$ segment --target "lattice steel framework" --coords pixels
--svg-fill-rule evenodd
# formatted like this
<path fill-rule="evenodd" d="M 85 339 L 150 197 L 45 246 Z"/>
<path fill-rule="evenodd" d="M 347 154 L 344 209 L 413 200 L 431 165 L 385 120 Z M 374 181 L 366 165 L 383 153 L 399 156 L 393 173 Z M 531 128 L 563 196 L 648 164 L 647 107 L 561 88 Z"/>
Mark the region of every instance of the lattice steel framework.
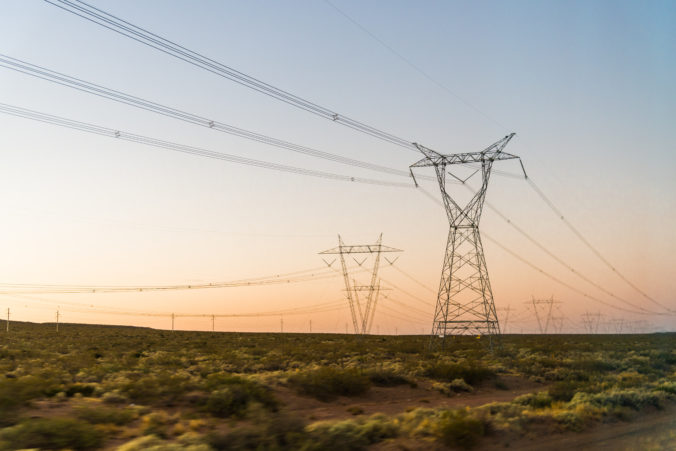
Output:
<path fill-rule="evenodd" d="M 413 168 L 434 167 L 437 177 L 450 226 L 436 306 L 432 334 L 444 338 L 449 335 L 498 335 L 500 330 L 479 232 L 479 223 L 493 163 L 498 160 L 518 159 L 520 158 L 502 151 L 515 134 L 512 133 L 480 152 L 443 155 L 418 144 L 415 146 L 423 153 L 424 158 L 410 166 L 414 182 Z M 482 185 L 463 208 L 449 194 L 446 186 L 447 166 L 451 165 L 472 163 L 481 165 L 475 173 L 481 172 Z"/>
<path fill-rule="evenodd" d="M 382 245 L 382 233 L 375 244 L 365 245 L 345 245 L 338 234 L 339 246 L 319 253 L 320 255 L 333 254 L 339 254 L 341 262 L 345 285 L 347 299 L 349 304 L 355 333 L 364 335 L 370 332 L 379 295 L 382 289 L 377 278 L 381 254 L 389 252 L 400 252 L 402 250 Z M 358 285 L 355 279 L 351 280 L 347 265 L 344 257 L 351 254 L 374 254 L 373 268 L 369 285 Z M 354 260 L 361 268 L 367 258 L 364 258 L 361 262 L 356 259 Z M 366 299 L 359 300 L 362 292 L 366 292 Z M 326 264 L 331 266 L 334 262 Z"/>

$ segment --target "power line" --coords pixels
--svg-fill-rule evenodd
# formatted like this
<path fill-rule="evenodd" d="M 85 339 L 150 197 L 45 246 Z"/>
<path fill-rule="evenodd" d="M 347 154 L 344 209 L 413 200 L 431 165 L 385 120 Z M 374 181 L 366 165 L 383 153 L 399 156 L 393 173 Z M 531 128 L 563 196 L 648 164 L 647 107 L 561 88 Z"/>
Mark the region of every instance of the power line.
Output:
<path fill-rule="evenodd" d="M 547 277 L 585 297 L 615 309 L 636 314 L 648 315 L 663 314 L 661 313 L 653 313 L 641 311 L 635 311 L 620 307 L 602 300 L 583 291 L 567 283 L 547 272 L 518 254 L 514 251 L 501 244 L 498 240 L 483 232 L 484 236 L 511 255 Z M 422 187 L 418 187 L 419 190 L 435 203 L 440 204 L 440 201 L 433 196 Z"/>
<path fill-rule="evenodd" d="M 542 244 L 526 232 L 509 218 L 489 203 L 486 201 L 486 206 L 499 216 L 502 219 L 519 233 L 557 262 L 569 270 L 578 277 L 611 297 L 616 299 L 629 306 L 653 314 L 660 314 L 657 312 L 653 312 L 640 306 L 630 302 L 616 295 L 599 284 L 589 278 L 552 252 Z"/>
<path fill-rule="evenodd" d="M 411 184 L 400 182 L 392 182 L 367 178 L 355 177 L 285 165 L 217 152 L 201 148 L 166 141 L 87 123 L 0 103 L 0 112 L 11 115 L 82 131 L 127 141 L 134 142 L 177 152 L 239 164 L 285 172 L 334 180 L 385 186 L 403 187 L 410 188 Z"/>
<path fill-rule="evenodd" d="M 374 137 L 411 150 L 416 150 L 412 142 L 376 128 L 355 120 L 269 84 L 189 49 L 111 14 L 79 0 L 75 2 L 67 0 L 45 0 L 46 2 L 103 27 L 188 63 L 263 94 L 281 101 L 295 107 Z"/>
<path fill-rule="evenodd" d="M 567 220 L 563 214 L 542 191 L 531 178 L 528 178 L 529 185 L 548 206 L 580 240 L 590 250 L 613 272 L 621 279 L 646 299 L 670 312 L 675 313 L 676 311 L 659 302 L 636 285 L 614 267 L 587 239 L 573 226 L 571 222 Z"/>
<path fill-rule="evenodd" d="M 393 298 L 391 295 L 384 295 L 383 297 L 388 300 L 405 308 L 408 309 L 409 313 L 414 313 L 422 315 L 426 317 L 428 316 L 432 316 L 433 312 L 429 311 L 425 311 L 406 303 Z"/>
<path fill-rule="evenodd" d="M 500 243 L 499 240 L 493 238 L 489 235 L 484 233 L 487 238 L 502 249 L 520 261 L 534 269 L 552 280 L 569 289 L 587 298 L 612 308 L 629 313 L 645 315 L 655 315 L 658 313 L 654 313 L 642 311 L 634 311 L 612 304 L 587 293 L 565 282 L 549 273 Z"/>
<path fill-rule="evenodd" d="M 85 310 L 79 309 L 60 308 L 61 310 L 73 313 L 85 313 L 89 314 L 93 313 L 125 316 L 148 317 L 157 317 L 196 318 L 213 317 L 217 318 L 248 317 L 258 317 L 288 315 L 301 315 L 313 313 L 322 313 L 330 311 L 341 310 L 344 306 L 343 301 L 333 301 L 306 306 L 268 311 L 237 313 L 221 313 L 217 314 L 207 313 L 183 313 L 161 312 L 149 312 L 125 310 L 107 310 L 94 308 Z M 31 299 L 32 297 L 16 295 L 10 295 L 19 298 Z"/>
<path fill-rule="evenodd" d="M 0 283 L 0 287 L 7 289 L 7 291 L 0 291 L 0 294 L 79 294 L 141 292 L 189 290 L 271 285 L 304 282 L 314 280 L 323 280 L 339 277 L 331 269 L 304 274 L 298 274 L 293 276 L 279 276 L 263 277 L 223 282 L 215 282 L 203 284 L 159 285 L 139 285 L 135 286 L 123 285 L 67 285 L 33 284 L 18 284 Z"/>
<path fill-rule="evenodd" d="M 409 178 L 410 172 L 345 157 L 272 137 L 240 128 L 195 114 L 174 108 L 115 90 L 55 71 L 5 55 L 0 54 L 0 66 L 8 69 L 53 83 L 151 112 L 224 133 L 276 147 L 346 165 Z"/>
<path fill-rule="evenodd" d="M 435 304 L 431 302 L 421 298 L 405 290 L 391 282 L 381 277 L 381 280 L 386 283 L 400 291 L 406 295 L 420 302 L 429 306 L 434 306 Z"/>
<path fill-rule="evenodd" d="M 339 8 L 329 0 L 324 0 L 327 4 L 370 37 L 391 53 L 404 62 L 429 81 L 459 101 L 480 114 L 487 119 L 504 130 L 506 127 L 495 119 L 464 99 L 446 86 L 431 76 L 425 71 L 381 39 L 352 17 Z M 674 310 L 661 303 L 651 296 L 628 279 L 625 275 L 620 272 L 572 225 L 554 205 L 531 179 L 527 178 L 528 182 L 535 191 L 585 245 L 612 271 L 620 278 L 646 299 L 663 308 L 673 313 Z M 545 250 L 548 254 L 554 258 L 560 263 L 566 266 L 583 279 L 609 295 L 623 302 L 636 308 L 636 306 L 618 297 L 582 275 L 553 255 L 549 251 Z M 530 241 L 542 248 L 540 244 L 536 242 L 524 234 Z M 515 177 L 519 177 L 513 174 L 504 173 L 500 175 Z M 641 306 L 637 308 L 644 310 Z"/>
<path fill-rule="evenodd" d="M 503 133 L 509 129 L 494 118 L 481 110 L 456 93 L 445 85 L 434 78 L 425 71 L 387 43 L 370 31 L 363 25 L 339 8 L 329 0 L 323 0 L 332 8 L 375 41 L 413 69 L 433 84 L 444 91 L 455 99 L 461 102 L 466 106 L 478 113 L 486 119 L 501 128 Z"/>
<path fill-rule="evenodd" d="M 324 0 L 327 4 L 379 44 L 420 74 L 429 81 L 468 107 L 472 109 L 490 121 L 504 130 L 506 127 L 494 118 L 467 101 L 449 88 L 431 76 L 425 71 L 369 30 L 363 25 L 339 8 L 329 0 Z M 663 308 L 673 313 L 674 310 L 661 303 L 649 295 L 616 269 L 596 248 L 589 243 L 574 226 L 570 223 L 544 194 L 530 178 L 528 180 L 531 186 L 546 203 L 587 247 L 610 269 L 620 278 L 646 299 Z M 559 259 L 554 257 L 557 261 L 566 266 L 583 279 L 603 291 L 607 294 L 621 301 L 634 307 L 636 306 L 606 290 L 573 269 Z M 515 177 L 520 177 L 509 173 L 504 173 L 500 175 Z M 531 240 L 540 248 L 540 244 Z M 551 252 L 545 251 L 551 256 Z M 637 308 L 645 310 L 641 307 Z"/>
<path fill-rule="evenodd" d="M 420 319 L 413 318 L 406 312 L 401 312 L 400 310 L 394 309 L 390 306 L 386 305 L 382 305 L 381 311 L 385 310 L 387 315 L 397 319 L 405 321 L 408 323 L 416 323 L 420 325 L 427 324 L 426 320 L 424 321 Z"/>

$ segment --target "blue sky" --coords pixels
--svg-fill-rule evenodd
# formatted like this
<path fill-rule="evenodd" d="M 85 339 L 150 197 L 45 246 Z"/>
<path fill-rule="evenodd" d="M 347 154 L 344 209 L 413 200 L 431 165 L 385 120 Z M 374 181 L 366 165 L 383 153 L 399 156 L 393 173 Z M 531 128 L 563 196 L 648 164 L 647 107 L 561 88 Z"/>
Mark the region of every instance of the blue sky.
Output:
<path fill-rule="evenodd" d="M 661 301 L 676 307 L 673 283 L 676 155 L 672 137 L 676 114 L 676 7 L 672 2 L 355 2 L 335 0 L 335 5 L 454 93 L 442 91 L 323 2 L 91 1 L 94 5 L 256 77 L 359 120 L 446 153 L 480 150 L 512 130 L 519 135 L 506 151 L 522 156 L 529 174 L 579 228 L 616 266 Z M 188 157 L 3 116 L 0 184 L 7 213 L 0 242 L 4 251 L 0 267 L 6 282 L 133 283 L 220 280 L 312 267 L 319 262 L 315 252 L 333 246 L 338 232 L 350 241 L 370 241 L 383 231 L 386 243 L 405 250 L 401 265 L 433 288 L 437 285 L 447 228 L 444 212 L 413 190 L 342 184 Z M 335 153 L 404 169 L 419 158 L 416 154 L 358 134 L 206 73 L 37 0 L 5 1 L 0 8 L 0 53 L 244 128 Z M 200 129 L 0 69 L 0 101 L 145 135 L 269 161 L 349 174 L 377 176 Z M 523 181 L 494 177 L 488 199 L 550 248 L 604 285 L 635 301 L 636 293 L 615 277 L 559 222 Z M 520 305 L 531 296 L 557 296 L 573 320 L 589 306 L 578 296 L 531 271 L 486 242 L 486 251 L 497 306 Z M 293 304 L 296 298 L 308 303 L 327 291 L 340 298 L 340 283 L 297 289 L 279 295 L 266 291 L 196 294 L 195 307 L 207 310 L 239 308 L 241 298 L 253 308 Z M 559 266 L 534 249 L 490 211 L 485 213 L 483 229 L 554 273 L 568 277 Z M 185 307 L 184 296 L 161 298 L 120 297 L 116 303 L 174 310 Z M 25 303 L 25 319 L 44 319 Z M 660 327 L 672 327 L 671 318 L 650 318 Z M 383 316 L 383 328 L 405 326 Z M 316 317 L 315 330 L 335 326 Z M 519 167 L 507 162 L 502 169 L 518 174 Z"/>

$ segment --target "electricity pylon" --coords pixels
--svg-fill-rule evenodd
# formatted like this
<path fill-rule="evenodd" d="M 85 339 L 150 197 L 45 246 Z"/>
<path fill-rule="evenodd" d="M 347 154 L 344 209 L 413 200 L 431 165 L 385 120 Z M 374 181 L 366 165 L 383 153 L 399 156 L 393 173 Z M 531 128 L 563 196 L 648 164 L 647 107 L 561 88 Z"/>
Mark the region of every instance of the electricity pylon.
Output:
<path fill-rule="evenodd" d="M 503 152 L 504 148 L 514 136 L 514 132 L 479 152 L 443 155 L 418 144 L 415 144 L 425 157 L 409 167 L 414 181 L 418 187 L 412 168 L 434 167 L 450 226 L 437 300 L 432 335 L 444 338 L 448 335 L 478 334 L 499 335 L 500 330 L 479 232 L 479 223 L 493 163 L 498 160 L 519 159 L 519 157 Z M 481 186 L 465 206 L 461 207 L 449 193 L 446 187 L 447 166 L 470 163 L 480 164 L 480 168 L 468 178 L 472 178 L 477 172 L 481 172 Z M 459 180 L 464 184 L 467 180 Z"/>
<path fill-rule="evenodd" d="M 599 327 L 600 323 L 600 319 L 603 315 L 599 312 L 595 313 L 585 312 L 582 316 L 583 324 L 586 332 L 590 334 L 597 334 Z"/>
<path fill-rule="evenodd" d="M 507 332 L 507 327 L 508 327 L 510 312 L 513 310 L 510 305 L 505 308 L 500 309 L 496 309 L 496 311 L 503 311 L 505 312 L 500 323 L 502 324 L 501 331 L 503 334 Z"/>
<path fill-rule="evenodd" d="M 535 299 L 533 296 L 531 300 L 526 302 L 532 305 L 538 323 L 539 329 L 541 334 L 547 334 L 550 326 L 553 322 L 554 318 L 552 315 L 554 304 L 558 304 L 559 302 L 554 300 L 553 296 L 549 299 Z M 546 312 L 546 317 L 540 310 L 541 306 Z M 554 328 L 557 328 L 556 324 Z"/>
<path fill-rule="evenodd" d="M 339 254 L 344 278 L 346 294 L 351 313 L 355 333 L 363 335 L 369 333 L 372 326 L 375 309 L 380 291 L 385 289 L 380 287 L 380 283 L 377 277 L 380 261 L 381 253 L 394 252 L 402 252 L 402 250 L 382 245 L 382 232 L 377 242 L 369 245 L 345 245 L 338 234 L 339 246 L 319 253 L 320 255 L 327 254 Z M 375 254 L 371 278 L 369 285 L 359 285 L 354 278 L 351 279 L 344 257 L 352 254 Z M 366 258 L 360 261 L 353 257 L 359 267 L 363 267 Z M 361 292 L 366 292 L 366 300 L 360 300 Z M 327 264 L 329 268 L 333 262 Z"/>

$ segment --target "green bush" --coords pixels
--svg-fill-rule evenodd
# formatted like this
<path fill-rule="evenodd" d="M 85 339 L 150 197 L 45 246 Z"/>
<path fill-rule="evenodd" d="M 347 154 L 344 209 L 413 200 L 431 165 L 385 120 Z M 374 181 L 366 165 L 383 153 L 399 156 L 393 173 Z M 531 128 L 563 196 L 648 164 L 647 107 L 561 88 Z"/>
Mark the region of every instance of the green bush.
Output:
<path fill-rule="evenodd" d="M 520 396 L 514 399 L 515 403 L 520 405 L 527 406 L 537 409 L 545 408 L 551 406 L 552 402 L 552 399 L 547 392 L 539 392 L 537 393 L 531 393 Z"/>
<path fill-rule="evenodd" d="M 0 379 L 0 426 L 13 424 L 16 420 L 20 408 L 24 406 L 28 401 L 48 395 L 52 395 L 58 391 L 58 384 L 54 381 L 32 376 L 24 376 L 17 378 L 8 378 Z"/>
<path fill-rule="evenodd" d="M 256 382 L 238 376 L 234 376 L 224 373 L 216 373 L 208 376 L 204 387 L 211 392 L 205 399 L 198 401 L 204 405 L 204 409 L 212 415 L 218 417 L 243 416 L 251 402 L 257 402 L 261 404 L 269 410 L 276 411 L 278 406 L 278 402 L 272 393 L 270 389 Z"/>
<path fill-rule="evenodd" d="M 76 417 L 93 424 L 114 424 L 120 426 L 125 425 L 136 419 L 137 415 L 135 411 L 130 409 L 120 409 L 101 406 L 94 407 L 88 406 L 75 408 Z"/>
<path fill-rule="evenodd" d="M 555 401 L 560 401 L 567 402 L 571 400 L 575 394 L 578 388 L 575 384 L 569 381 L 560 381 L 551 385 L 548 390 L 548 393 L 551 399 Z"/>
<path fill-rule="evenodd" d="M 461 379 L 470 385 L 474 385 L 487 380 L 495 378 L 495 372 L 489 368 L 474 362 L 465 364 L 449 363 L 436 363 L 428 367 L 424 370 L 423 375 L 430 378 L 447 382 L 451 382 L 457 379 Z"/>
<path fill-rule="evenodd" d="M 0 432 L 0 440 L 11 444 L 12 449 L 34 448 L 47 449 L 63 449 L 86 450 L 98 448 L 102 445 L 103 435 L 93 426 L 83 421 L 67 418 L 43 418 L 28 420 L 10 428 L 6 428 Z"/>
<path fill-rule="evenodd" d="M 248 406 L 250 399 L 249 394 L 239 386 L 234 386 L 213 392 L 206 401 L 205 410 L 214 416 L 223 418 L 233 416 L 243 416 Z"/>
<path fill-rule="evenodd" d="M 449 389 L 455 392 L 473 392 L 473 388 L 462 379 L 455 379 L 449 383 Z"/>
<path fill-rule="evenodd" d="M 323 401 L 328 401 L 338 396 L 354 396 L 362 394 L 368 391 L 371 385 L 369 377 L 362 372 L 356 369 L 344 369 L 333 367 L 322 367 L 317 369 L 303 372 L 294 375 L 289 378 L 289 382 L 299 393 L 309 395 Z"/>
<path fill-rule="evenodd" d="M 582 371 L 584 373 L 594 373 L 611 371 L 616 369 L 616 364 L 609 362 L 601 360 L 583 359 L 571 361 L 568 365 L 570 369 Z"/>
<path fill-rule="evenodd" d="M 438 433 L 441 441 L 446 445 L 452 447 L 460 447 L 465 449 L 469 449 L 477 445 L 480 439 L 485 435 L 486 429 L 484 423 L 479 419 L 471 415 L 465 410 L 447 411 L 438 422 Z"/>
<path fill-rule="evenodd" d="M 67 397 L 71 397 L 78 393 L 84 396 L 90 396 L 94 393 L 95 387 L 94 385 L 86 384 L 74 384 L 67 388 L 65 392 Z"/>
<path fill-rule="evenodd" d="M 187 378 L 179 375 L 174 375 L 165 371 L 161 371 L 154 374 L 144 375 L 136 380 L 132 380 L 120 387 L 120 391 L 127 395 L 133 401 L 144 403 L 159 403 L 165 405 L 170 405 L 174 404 L 180 399 L 182 395 L 195 388 Z"/>
<path fill-rule="evenodd" d="M 375 415 L 366 419 L 354 420 L 347 420 L 336 422 L 321 422 L 310 425 L 307 429 L 309 434 L 304 449 L 313 451 L 328 450 L 353 451 L 366 449 L 367 446 L 398 435 L 398 426 L 392 421 L 383 415 Z"/>
<path fill-rule="evenodd" d="M 305 445 L 308 437 L 305 431 L 303 422 L 299 418 L 288 416 L 275 416 L 266 419 L 259 424 L 254 426 L 239 427 L 227 433 L 212 432 L 206 436 L 206 443 L 213 449 L 217 451 L 262 450 L 288 450 L 300 449 L 309 450 Z"/>
<path fill-rule="evenodd" d="M 658 392 L 652 392 L 645 390 L 631 389 L 629 390 L 612 390 L 595 394 L 581 393 L 576 394 L 571 401 L 571 404 L 576 405 L 585 403 L 600 407 L 606 407 L 610 408 L 623 407 L 629 408 L 635 410 L 640 410 L 646 407 L 662 408 L 662 405 L 665 394 Z"/>
<path fill-rule="evenodd" d="M 383 369 L 374 369 L 367 372 L 369 379 L 373 384 L 377 386 L 388 387 L 396 386 L 408 384 L 408 385 L 415 386 L 415 382 L 411 381 L 407 378 L 391 370 Z"/>

